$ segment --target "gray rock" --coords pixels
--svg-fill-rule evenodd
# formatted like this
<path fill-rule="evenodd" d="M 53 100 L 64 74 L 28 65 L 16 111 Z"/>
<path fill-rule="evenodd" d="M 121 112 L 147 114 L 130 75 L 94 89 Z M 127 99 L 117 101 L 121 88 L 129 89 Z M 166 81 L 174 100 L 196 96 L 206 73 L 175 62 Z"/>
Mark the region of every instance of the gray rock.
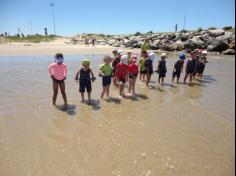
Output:
<path fill-rule="evenodd" d="M 223 52 L 223 54 L 228 55 L 235 55 L 235 50 L 231 49 L 227 49 L 227 50 Z"/>
<path fill-rule="evenodd" d="M 229 49 L 229 44 L 223 41 L 220 41 L 214 40 L 211 44 L 207 46 L 207 50 L 217 52 L 221 52 L 226 50 Z"/>
<path fill-rule="evenodd" d="M 190 50 L 194 50 L 200 47 L 199 46 L 197 43 L 196 43 L 190 40 L 189 40 L 185 42 L 184 43 L 184 48 Z"/>
<path fill-rule="evenodd" d="M 111 46 L 115 44 L 117 42 L 115 41 L 117 40 L 114 39 L 110 40 L 106 43 L 109 43 L 107 44 Z"/>
<path fill-rule="evenodd" d="M 193 37 L 193 38 L 189 40 L 191 41 L 197 45 L 202 48 L 202 46 L 203 48 L 205 43 L 199 38 L 201 37 L 195 36 L 197 37 Z"/>
<path fill-rule="evenodd" d="M 165 51 L 174 51 L 174 50 L 171 46 L 171 45 L 163 43 L 160 48 Z"/>
<path fill-rule="evenodd" d="M 171 45 L 171 47 L 173 50 L 182 51 L 184 48 L 184 42 L 180 41 L 178 41 L 174 43 Z"/>
<path fill-rule="evenodd" d="M 209 35 L 213 37 L 218 37 L 225 34 L 225 31 L 222 29 L 218 29 L 214 30 L 208 30 Z"/>
<path fill-rule="evenodd" d="M 120 47 L 122 43 L 118 42 L 112 45 L 114 47 Z"/>
<path fill-rule="evenodd" d="M 235 51 L 235 40 L 233 41 L 229 44 L 229 49 L 234 49 Z"/>

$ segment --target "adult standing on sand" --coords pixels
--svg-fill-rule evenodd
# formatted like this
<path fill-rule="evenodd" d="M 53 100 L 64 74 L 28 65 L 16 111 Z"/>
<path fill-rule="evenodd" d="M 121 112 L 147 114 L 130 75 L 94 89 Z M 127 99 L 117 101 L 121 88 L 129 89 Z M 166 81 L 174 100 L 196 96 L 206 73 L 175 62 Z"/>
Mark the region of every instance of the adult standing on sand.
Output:
<path fill-rule="evenodd" d="M 145 39 L 144 43 L 141 45 L 141 57 L 143 57 L 143 52 L 146 52 L 151 49 L 149 43 L 149 39 Z"/>

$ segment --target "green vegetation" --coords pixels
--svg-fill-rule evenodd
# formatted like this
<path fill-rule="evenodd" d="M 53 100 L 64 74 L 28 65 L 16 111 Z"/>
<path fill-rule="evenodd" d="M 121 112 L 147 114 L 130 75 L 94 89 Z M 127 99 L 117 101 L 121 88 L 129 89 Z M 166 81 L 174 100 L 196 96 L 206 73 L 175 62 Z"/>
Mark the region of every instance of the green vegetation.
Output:
<path fill-rule="evenodd" d="M 214 27 L 210 27 L 210 28 L 207 29 L 209 30 L 216 30 L 218 28 Z"/>
<path fill-rule="evenodd" d="M 203 31 L 203 30 L 200 26 L 197 30 L 197 32 L 199 32 Z"/>
<path fill-rule="evenodd" d="M 16 35 L 14 36 L 8 36 L 7 38 L 13 42 L 25 42 L 36 43 L 45 42 L 54 41 L 56 37 L 57 36 L 52 35 L 46 36 L 38 35 L 40 34 L 36 34 L 34 35 L 29 35 L 25 37 L 20 37 Z"/>
<path fill-rule="evenodd" d="M 140 32 L 137 32 L 133 35 L 135 36 L 139 36 L 143 33 Z"/>
<path fill-rule="evenodd" d="M 181 33 L 187 33 L 189 31 L 184 29 L 179 32 Z"/>
<path fill-rule="evenodd" d="M 92 33 L 88 33 L 90 34 L 82 34 L 82 38 L 88 38 L 103 39 L 107 39 L 113 37 L 113 35 L 98 34 Z"/>

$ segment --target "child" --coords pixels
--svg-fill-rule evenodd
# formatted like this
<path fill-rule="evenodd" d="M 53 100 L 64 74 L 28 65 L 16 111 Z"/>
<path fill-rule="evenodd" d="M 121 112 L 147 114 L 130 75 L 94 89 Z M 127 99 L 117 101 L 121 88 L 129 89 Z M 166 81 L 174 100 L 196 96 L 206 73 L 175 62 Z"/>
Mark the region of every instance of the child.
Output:
<path fill-rule="evenodd" d="M 153 73 L 153 62 L 155 58 L 155 54 L 153 53 L 149 53 L 148 56 L 148 58 L 146 59 L 144 64 L 147 76 L 146 86 L 148 87 L 151 79 L 151 77 Z"/>
<path fill-rule="evenodd" d="M 111 61 L 112 61 L 111 57 L 110 57 L 106 55 L 104 58 L 104 64 L 102 65 L 101 66 L 99 70 L 99 76 L 103 77 L 102 78 L 103 91 L 102 91 L 101 95 L 101 99 L 105 98 L 104 97 L 105 92 L 107 96 L 108 99 L 109 97 L 110 88 L 112 76 L 112 71 L 113 71 L 111 66 L 110 65 Z"/>
<path fill-rule="evenodd" d="M 112 62 L 113 76 L 113 84 L 116 86 L 118 86 L 117 81 L 117 79 L 115 75 L 117 68 L 117 64 L 121 63 L 120 62 L 121 56 L 122 58 L 123 51 L 122 50 L 118 50 L 117 52 L 117 56 Z"/>
<path fill-rule="evenodd" d="M 91 95 L 92 87 L 91 80 L 93 81 L 94 82 L 96 78 L 95 79 L 93 71 L 90 68 L 90 61 L 86 59 L 85 58 L 82 62 L 82 66 L 83 66 L 77 73 L 75 79 L 75 80 L 77 83 L 79 79 L 79 92 L 81 93 L 82 101 L 83 103 L 84 101 L 84 94 L 86 88 L 88 95 L 88 100 L 90 103 L 91 99 Z M 92 79 L 91 78 L 90 75 L 92 76 Z"/>
<path fill-rule="evenodd" d="M 117 66 L 116 74 L 115 74 L 117 79 L 119 80 L 119 91 L 120 89 L 119 93 L 122 98 L 124 95 L 124 86 L 126 82 L 127 75 L 127 71 L 128 67 L 125 63 L 124 65 L 124 60 L 125 62 L 128 58 L 128 56 L 127 55 L 123 55 L 121 59 L 121 61 Z"/>
<path fill-rule="evenodd" d="M 158 60 L 158 64 L 157 71 L 159 75 L 158 82 L 159 84 L 161 81 L 162 86 L 164 83 L 164 79 L 166 76 L 167 71 L 166 64 L 166 53 L 162 53 L 161 55 L 161 59 L 159 62 Z"/>
<path fill-rule="evenodd" d="M 179 58 L 175 63 L 174 65 L 172 77 L 172 83 L 173 83 L 176 76 L 177 76 L 177 83 L 179 83 L 179 81 L 181 73 L 183 70 L 184 61 L 186 58 L 184 53 L 180 53 Z"/>
<path fill-rule="evenodd" d="M 129 94 L 131 94 L 131 89 L 132 91 L 132 95 L 135 96 L 135 87 L 136 81 L 138 74 L 139 70 L 138 69 L 137 61 L 137 57 L 138 56 L 134 55 L 132 57 L 132 61 L 131 59 L 132 62 L 128 67 L 129 83 Z"/>
<path fill-rule="evenodd" d="M 185 84 L 188 77 L 189 77 L 190 84 L 191 82 L 192 84 L 192 79 L 194 71 L 195 66 L 194 65 L 193 58 L 195 57 L 195 53 L 193 51 L 190 53 L 190 57 L 187 62 L 186 67 L 186 73 L 184 79 L 184 84 Z"/>
<path fill-rule="evenodd" d="M 146 60 L 148 56 L 146 51 L 143 51 L 142 55 L 143 57 L 142 56 L 139 62 L 140 68 L 140 79 L 141 81 L 145 81 L 146 70 L 145 69 L 145 65 L 144 65 Z"/>
<path fill-rule="evenodd" d="M 204 50 L 202 53 L 202 57 L 199 61 L 197 69 L 199 79 L 200 78 L 201 79 L 203 75 L 204 70 L 205 70 L 206 63 L 208 62 L 206 57 L 207 55 L 207 51 Z"/>
<path fill-rule="evenodd" d="M 64 59 L 63 54 L 59 53 L 57 53 L 54 58 L 55 62 L 50 65 L 49 65 L 48 69 L 52 79 L 53 87 L 53 96 L 52 101 L 54 106 L 56 105 L 56 101 L 58 92 L 58 87 L 60 87 L 61 92 L 64 102 L 64 108 L 66 111 L 67 107 L 67 97 L 65 91 L 65 83 L 67 72 L 67 67 L 64 63 Z"/>
<path fill-rule="evenodd" d="M 117 50 L 113 50 L 112 52 L 113 56 L 112 61 L 117 57 Z"/>

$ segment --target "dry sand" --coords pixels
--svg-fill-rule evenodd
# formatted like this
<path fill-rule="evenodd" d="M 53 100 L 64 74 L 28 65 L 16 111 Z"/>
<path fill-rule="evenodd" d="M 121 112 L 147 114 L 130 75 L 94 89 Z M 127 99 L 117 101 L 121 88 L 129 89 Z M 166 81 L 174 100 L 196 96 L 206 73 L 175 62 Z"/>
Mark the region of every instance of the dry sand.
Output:
<path fill-rule="evenodd" d="M 92 47 L 90 44 L 89 48 L 82 44 L 76 45 L 71 44 L 67 44 L 65 39 L 59 39 L 52 42 L 32 43 L 16 43 L 16 42 L 9 44 L 0 44 L 0 56 L 17 56 L 22 55 L 20 56 L 45 55 L 53 55 L 58 52 L 60 52 L 66 55 L 89 54 L 111 54 L 113 50 L 118 49 L 114 47 L 100 45 L 96 45 L 96 47 Z M 139 53 L 141 49 L 130 49 L 135 53 Z M 124 49 L 124 51 L 126 50 L 128 49 Z"/>

